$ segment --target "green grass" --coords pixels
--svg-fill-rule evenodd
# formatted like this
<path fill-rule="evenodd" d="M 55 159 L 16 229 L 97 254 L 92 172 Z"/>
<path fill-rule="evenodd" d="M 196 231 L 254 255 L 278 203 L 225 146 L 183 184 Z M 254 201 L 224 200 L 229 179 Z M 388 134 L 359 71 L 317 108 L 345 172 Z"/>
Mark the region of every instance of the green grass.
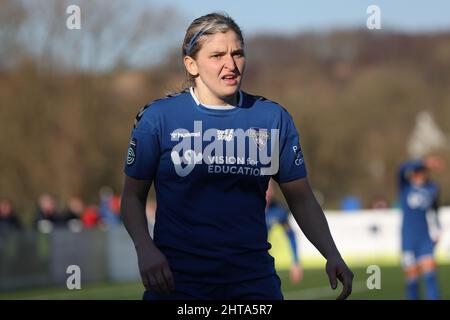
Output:
<path fill-rule="evenodd" d="M 39 288 L 0 294 L 0 299 L 141 299 L 143 287 L 139 282 L 133 282 L 131 283 L 100 283 L 96 284 L 82 285 L 81 290 L 69 290 L 65 288 L 58 287 L 50 288 Z M 352 269 L 355 275 L 353 286 L 353 292 L 349 299 L 403 299 L 404 295 L 404 290 L 403 275 L 399 266 L 381 266 L 381 289 L 368 290 L 366 284 L 367 279 L 370 275 L 366 273 L 366 268 L 358 267 Z M 330 287 L 324 269 L 306 269 L 303 281 L 298 284 L 293 284 L 290 282 L 288 272 L 280 270 L 279 274 L 282 280 L 282 289 L 286 300 L 307 299 L 334 299 L 339 293 L 342 287 L 338 287 L 334 292 Z M 441 289 L 443 299 L 450 299 L 450 264 L 441 264 L 438 270 L 438 277 Z"/>
<path fill-rule="evenodd" d="M 404 299 L 404 279 L 402 269 L 398 266 L 380 266 L 381 270 L 381 288 L 369 290 L 367 287 L 367 280 L 370 275 L 366 273 L 366 268 L 351 268 L 354 273 L 353 290 L 352 294 L 349 298 L 355 300 L 360 299 L 369 300 L 380 299 L 395 300 Z M 341 284 L 334 292 L 330 287 L 327 277 L 324 270 L 316 269 L 306 269 L 302 283 L 294 285 L 290 282 L 286 272 L 279 274 L 282 278 L 282 289 L 287 300 L 308 299 L 333 299 L 337 297 L 342 289 Z M 443 299 L 450 300 L 450 264 L 439 265 L 438 272 L 438 279 Z M 421 283 L 421 291 L 423 288 L 423 283 Z"/>

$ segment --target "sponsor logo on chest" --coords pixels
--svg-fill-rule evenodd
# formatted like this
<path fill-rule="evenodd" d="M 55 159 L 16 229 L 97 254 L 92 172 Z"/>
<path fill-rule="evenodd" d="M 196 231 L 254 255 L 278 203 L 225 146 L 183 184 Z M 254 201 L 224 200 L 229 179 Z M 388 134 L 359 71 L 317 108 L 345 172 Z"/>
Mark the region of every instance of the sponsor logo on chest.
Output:
<path fill-rule="evenodd" d="M 209 128 L 203 132 L 202 121 L 194 121 L 194 130 L 191 132 L 183 128 L 178 128 L 170 133 L 171 141 L 179 142 L 173 146 L 171 152 L 171 159 L 177 174 L 182 177 L 189 175 L 197 164 L 206 164 L 208 174 L 232 174 L 257 176 L 266 175 L 273 175 L 278 172 L 279 164 L 279 129 L 258 128 L 252 127 L 248 129 L 232 128 L 223 129 Z"/>

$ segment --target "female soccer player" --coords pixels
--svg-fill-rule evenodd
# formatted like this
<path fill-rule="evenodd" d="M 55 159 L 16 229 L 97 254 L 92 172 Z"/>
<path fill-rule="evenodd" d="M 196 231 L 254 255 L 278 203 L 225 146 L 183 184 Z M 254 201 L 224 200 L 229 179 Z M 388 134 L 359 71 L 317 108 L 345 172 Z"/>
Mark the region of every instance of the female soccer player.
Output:
<path fill-rule="evenodd" d="M 434 169 L 440 169 L 444 166 L 442 161 L 439 157 L 431 156 L 424 159 L 408 161 L 402 164 L 399 170 L 399 185 L 400 199 L 403 216 L 401 232 L 402 246 L 402 262 L 405 275 L 406 285 L 406 299 L 419 299 L 418 278 L 422 272 L 426 286 L 425 291 L 427 299 L 439 299 L 439 292 L 436 274 L 436 262 L 433 255 L 434 248 L 434 244 L 430 236 L 429 228 L 427 218 L 427 212 L 432 211 L 434 215 L 436 227 L 440 227 L 437 217 L 438 209 L 438 186 L 430 180 L 429 174 L 429 170 Z"/>
<path fill-rule="evenodd" d="M 303 232 L 327 260 L 326 267 L 332 289 L 337 288 L 337 278 L 344 284 L 338 299 L 345 299 L 351 292 L 353 274 L 344 262 L 333 241 L 323 212 L 314 197 L 307 179 L 305 165 L 295 125 L 289 113 L 278 104 L 259 96 L 251 95 L 240 90 L 246 62 L 243 37 L 240 28 L 229 16 L 213 13 L 194 20 L 187 30 L 182 48 L 184 65 L 187 72 L 189 86 L 187 90 L 150 103 L 139 112 L 131 136 L 125 167 L 125 179 L 122 197 L 122 213 L 124 223 L 135 245 L 141 277 L 145 288 L 144 299 L 283 299 L 279 280 L 274 267 L 274 259 L 270 256 L 265 219 L 265 194 L 270 177 L 278 182 L 292 212 Z M 145 213 L 146 198 L 150 187 L 154 181 L 157 203 L 153 240 L 149 235 Z"/>

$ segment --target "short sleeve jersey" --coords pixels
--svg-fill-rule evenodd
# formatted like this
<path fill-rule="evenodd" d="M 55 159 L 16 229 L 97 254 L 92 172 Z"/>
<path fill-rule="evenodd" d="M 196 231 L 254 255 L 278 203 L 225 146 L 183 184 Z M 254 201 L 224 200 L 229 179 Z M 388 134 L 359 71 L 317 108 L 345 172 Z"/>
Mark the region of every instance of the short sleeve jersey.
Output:
<path fill-rule="evenodd" d="M 220 110 L 208 108 L 199 103 L 191 92 L 184 92 L 155 101 L 145 106 L 137 116 L 130 140 L 124 168 L 125 174 L 134 178 L 154 181 L 157 204 L 154 231 L 154 242 L 167 257 L 176 281 L 200 281 L 210 283 L 230 283 L 260 278 L 275 273 L 273 259 L 268 252 L 271 247 L 267 240 L 267 229 L 265 221 L 265 194 L 270 177 L 281 183 L 306 177 L 307 173 L 297 130 L 289 113 L 280 105 L 267 99 L 239 91 L 239 104 L 233 109 Z"/>

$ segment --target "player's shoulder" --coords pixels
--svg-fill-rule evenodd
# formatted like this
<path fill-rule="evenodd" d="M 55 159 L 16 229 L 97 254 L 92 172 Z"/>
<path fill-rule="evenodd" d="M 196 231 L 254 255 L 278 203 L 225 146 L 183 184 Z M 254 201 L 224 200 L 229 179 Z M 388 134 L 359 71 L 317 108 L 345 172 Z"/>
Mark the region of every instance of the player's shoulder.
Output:
<path fill-rule="evenodd" d="M 249 104 L 256 105 L 256 106 L 277 112 L 287 112 L 287 110 L 279 103 L 273 100 L 269 99 L 264 96 L 260 95 L 251 94 L 243 91 L 244 99 Z"/>
<path fill-rule="evenodd" d="M 166 94 L 165 96 L 159 99 L 153 101 L 151 104 L 157 106 L 161 108 L 169 106 L 173 106 L 183 102 L 186 98 L 190 96 L 190 94 L 189 89 L 183 89 L 183 90 L 171 93 Z"/>
<path fill-rule="evenodd" d="M 140 113 L 143 115 L 147 113 L 148 114 L 162 112 L 167 112 L 172 108 L 179 105 L 184 103 L 185 100 L 189 94 L 189 90 L 185 90 L 177 92 L 168 94 L 164 97 L 153 100 L 149 102 L 144 106 L 141 109 L 138 114 Z"/>
<path fill-rule="evenodd" d="M 260 95 L 255 95 L 247 93 L 244 93 L 244 104 L 249 106 L 253 108 L 259 114 L 265 117 L 273 119 L 277 119 L 281 126 L 285 124 L 293 122 L 292 116 L 286 108 L 281 104 L 275 101 Z"/>
<path fill-rule="evenodd" d="M 166 113 L 173 111 L 174 108 L 179 105 L 182 105 L 188 91 L 184 90 L 179 92 L 167 94 L 167 95 L 161 98 L 156 99 L 149 102 L 140 108 L 136 115 L 133 128 L 136 128 L 140 122 L 152 122 L 156 120 Z"/>

